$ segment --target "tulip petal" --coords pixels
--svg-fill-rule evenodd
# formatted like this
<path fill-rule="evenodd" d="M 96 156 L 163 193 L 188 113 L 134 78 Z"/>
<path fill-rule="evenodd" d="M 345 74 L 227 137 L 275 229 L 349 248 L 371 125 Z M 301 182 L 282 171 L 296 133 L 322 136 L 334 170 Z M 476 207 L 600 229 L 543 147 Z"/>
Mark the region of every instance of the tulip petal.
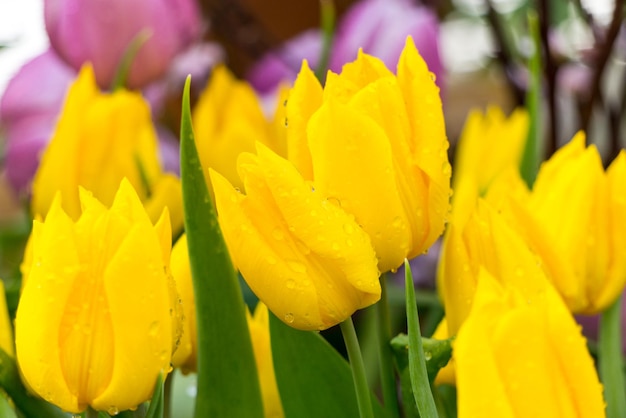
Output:
<path fill-rule="evenodd" d="M 451 165 L 448 161 L 447 150 L 449 146 L 446 134 L 441 101 L 438 88 L 433 79 L 433 75 L 428 69 L 423 59 L 418 52 L 411 37 L 409 36 L 399 60 L 397 68 L 397 80 L 404 97 L 407 109 L 408 118 L 411 125 L 413 134 L 410 139 L 409 145 L 415 164 L 425 172 L 429 180 L 428 200 L 430 221 L 431 228 L 425 242 L 432 243 L 442 233 L 444 224 L 448 217 L 450 192 Z"/>
<path fill-rule="evenodd" d="M 609 221 L 608 230 L 610 231 L 608 239 L 609 245 L 610 262 L 607 274 L 602 291 L 596 295 L 595 305 L 599 309 L 610 305 L 624 288 L 626 281 L 626 218 L 623 216 L 626 212 L 626 199 L 623 192 L 623 188 L 626 183 L 626 153 L 622 150 L 616 159 L 612 162 L 607 171 L 608 194 L 609 200 L 608 217 Z"/>
<path fill-rule="evenodd" d="M 59 406 L 64 410 L 72 412 L 80 412 L 86 405 L 79 405 L 76 394 L 71 392 L 63 373 L 61 362 L 61 348 L 59 344 L 60 328 L 63 321 L 64 309 L 58 308 L 75 303 L 69 300 L 73 285 L 78 277 L 80 266 L 76 244 L 73 238 L 72 223 L 69 217 L 63 212 L 59 198 L 53 201 L 45 224 L 35 221 L 36 240 L 32 242 L 32 262 L 25 280 L 16 316 L 16 352 L 22 374 L 30 387 L 48 401 Z M 40 326 L 45 320 L 46 326 Z"/>
<path fill-rule="evenodd" d="M 234 262 L 252 289 L 279 318 L 293 327 L 304 329 L 325 329 L 343 320 L 355 310 L 373 304 L 380 296 L 376 260 L 367 236 L 348 215 L 311 189 L 291 164 L 259 144 L 257 157 L 247 153 L 240 156 L 239 167 L 248 195 L 244 196 L 236 192 L 226 180 L 215 172 L 211 174 L 213 180 L 220 223 Z"/>
<path fill-rule="evenodd" d="M 384 131 L 372 120 L 349 107 L 337 102 L 326 102 L 312 118 L 308 128 L 309 145 L 312 157 L 316 188 L 329 199 L 337 200 L 340 207 L 353 214 L 356 220 L 369 235 L 379 260 L 379 267 L 382 272 L 397 268 L 409 254 L 412 241 L 409 223 L 396 183 L 391 147 Z M 381 201 L 385 203 L 385 211 L 380 210 Z"/>
<path fill-rule="evenodd" d="M 287 127 L 287 141 L 288 159 L 296 166 L 298 170 L 306 180 L 313 180 L 313 171 L 310 152 L 308 148 L 307 137 L 307 126 L 311 117 L 321 105 L 323 92 L 322 87 L 312 71 L 309 67 L 307 61 L 303 60 L 301 68 L 293 87 L 290 92 L 286 103 L 285 114 L 286 116 L 285 123 Z"/>

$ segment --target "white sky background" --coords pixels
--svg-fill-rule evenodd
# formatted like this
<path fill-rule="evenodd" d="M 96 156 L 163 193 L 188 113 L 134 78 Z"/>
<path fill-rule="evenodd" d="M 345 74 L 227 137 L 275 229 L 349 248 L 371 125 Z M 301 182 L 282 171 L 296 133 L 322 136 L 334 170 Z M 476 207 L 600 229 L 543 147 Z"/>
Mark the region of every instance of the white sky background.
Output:
<path fill-rule="evenodd" d="M 25 62 L 47 49 L 48 43 L 43 21 L 43 0 L 0 0 L 0 44 L 8 44 L 9 48 L 0 49 L 0 97 L 9 80 Z M 490 48 L 490 34 L 486 27 L 460 27 L 456 25 L 442 25 L 442 53 L 446 66 L 451 69 L 463 64 L 465 60 L 472 61 L 476 56 Z M 583 4 L 601 21 L 606 17 L 610 18 L 614 0 L 582 0 Z M 456 4 L 470 9 L 480 7 L 484 4 L 483 0 L 455 0 Z M 513 7 L 521 0 L 493 0 L 497 7 L 503 11 L 509 7 Z M 458 42 L 459 37 L 464 39 L 463 43 Z M 467 36 L 470 32 L 474 36 Z M 467 55 L 472 53 L 473 57 Z"/>
<path fill-rule="evenodd" d="M 43 0 L 0 0 L 0 44 L 9 44 L 8 48 L 0 49 L 0 96 L 4 90 L 9 80 L 25 62 L 47 49 L 48 41 L 44 26 L 43 15 Z"/>

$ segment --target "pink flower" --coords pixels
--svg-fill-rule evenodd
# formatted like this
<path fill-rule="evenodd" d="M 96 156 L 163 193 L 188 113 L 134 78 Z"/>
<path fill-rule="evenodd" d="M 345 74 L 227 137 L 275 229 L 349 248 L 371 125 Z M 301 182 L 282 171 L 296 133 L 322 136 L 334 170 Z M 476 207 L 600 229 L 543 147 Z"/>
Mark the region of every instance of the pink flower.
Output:
<path fill-rule="evenodd" d="M 52 51 L 48 50 L 41 55 L 36 57 L 23 66 L 8 84 L 5 92 L 0 101 L 0 122 L 5 131 L 7 140 L 6 145 L 5 167 L 8 180 L 17 191 L 25 191 L 38 166 L 40 151 L 44 148 L 48 141 L 63 103 L 66 90 L 76 75 L 73 70 L 65 65 Z"/>
<path fill-rule="evenodd" d="M 395 68 L 407 36 L 412 36 L 418 50 L 427 63 L 431 72 L 439 79 L 443 73 L 443 67 L 439 52 L 439 27 L 436 15 L 424 6 L 416 6 L 411 0 L 362 0 L 349 9 L 339 24 L 335 36 L 330 58 L 329 69 L 338 73 L 344 64 L 355 59 L 360 47 L 365 52 L 383 60 L 388 68 Z M 311 68 L 317 68 L 322 50 L 322 38 L 320 30 L 309 30 L 297 36 L 280 47 L 261 58 L 248 74 L 248 79 L 255 88 L 263 94 L 272 92 L 281 81 L 294 81 L 303 59 L 307 60 Z"/>
<path fill-rule="evenodd" d="M 165 73 L 172 59 L 180 52 L 198 38 L 201 28 L 200 14 L 196 2 L 191 0 L 46 0 L 44 10 L 46 26 L 52 47 L 70 66 L 77 70 L 86 62 L 92 62 L 98 84 L 104 88 L 110 87 L 123 54 L 130 43 L 144 29 L 150 33 L 150 37 L 139 51 L 132 65 L 126 84 L 132 88 L 139 88 L 156 79 Z"/>

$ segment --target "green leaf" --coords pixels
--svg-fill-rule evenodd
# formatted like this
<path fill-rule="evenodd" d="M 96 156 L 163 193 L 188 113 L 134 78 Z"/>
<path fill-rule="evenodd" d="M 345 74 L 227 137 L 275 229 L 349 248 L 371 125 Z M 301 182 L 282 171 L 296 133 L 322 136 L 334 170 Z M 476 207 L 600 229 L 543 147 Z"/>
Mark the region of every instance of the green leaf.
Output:
<path fill-rule="evenodd" d="M 149 408 L 146 414 L 145 418 L 163 418 L 164 412 L 164 407 L 163 384 L 163 378 L 162 374 L 159 374 L 152 397 Z"/>
<path fill-rule="evenodd" d="M 3 395 L 5 394 L 0 394 L 0 417 L 7 418 L 17 418 L 16 414 L 14 410 L 9 403 L 8 399 Z"/>
<path fill-rule="evenodd" d="M 622 358 L 621 313 L 622 298 L 621 294 L 616 301 L 601 314 L 600 322 L 598 350 L 599 362 L 599 372 L 604 388 L 604 394 L 606 402 L 606 412 L 608 418 L 615 418 L 626 417 L 626 388 L 623 371 L 624 365 Z"/>
<path fill-rule="evenodd" d="M 541 111 L 541 44 L 539 32 L 539 25 L 536 13 L 530 11 L 528 18 L 529 28 L 535 51 L 530 60 L 529 65 L 530 84 L 526 99 L 527 106 L 530 117 L 529 130 L 524 150 L 520 164 L 520 173 L 529 188 L 532 188 L 537 175 L 541 160 L 540 153 L 541 123 L 540 125 Z"/>
<path fill-rule="evenodd" d="M 132 39 L 123 54 L 121 61 L 118 66 L 111 86 L 114 91 L 124 88 L 132 65 L 138 53 L 143 45 L 149 40 L 152 35 L 152 31 L 146 28 L 144 28 Z"/>
<path fill-rule="evenodd" d="M 189 100 L 190 77 L 185 84 L 181 122 L 181 175 L 183 195 L 185 229 L 187 236 L 195 299 L 198 349 L 198 395 L 196 400 L 195 417 L 202 418 L 263 417 L 263 410 L 259 384 L 239 281 L 230 259 L 218 224 L 217 217 L 204 177 L 193 133 Z"/>
<path fill-rule="evenodd" d="M 300 331 L 287 326 L 274 315 L 270 313 L 270 327 L 272 352 L 277 383 L 286 418 L 351 417 L 358 417 L 359 413 L 351 370 L 347 361 L 325 340 L 318 333 L 307 331 Z M 385 417 L 383 409 L 372 393 L 371 396 L 375 417 Z"/>
<path fill-rule="evenodd" d="M 408 352 L 409 374 L 414 397 L 419 413 L 422 418 L 434 418 L 438 416 L 436 407 L 431 390 L 427 372 L 420 330 L 419 320 L 415 298 L 415 293 L 412 274 L 408 260 L 405 259 L 405 275 L 407 319 L 409 343 Z"/>
<path fill-rule="evenodd" d="M 333 0 L 320 0 L 320 16 L 322 36 L 322 47 L 319 60 L 319 64 L 315 70 L 315 74 L 318 79 L 323 84 L 325 80 L 331 53 L 333 38 L 334 36 L 336 11 Z"/>
<path fill-rule="evenodd" d="M 68 416 L 56 407 L 38 398 L 31 396 L 21 381 L 15 360 L 7 354 L 4 350 L 0 349 L 0 386 L 13 401 L 18 410 L 22 412 L 26 418 L 67 418 Z"/>
<path fill-rule="evenodd" d="M 452 355 L 452 338 L 444 340 L 439 340 L 427 338 L 421 338 L 424 355 L 429 381 L 433 382 L 439 370 L 447 365 Z M 391 340 L 391 346 L 398 364 L 403 368 L 408 366 L 409 346 L 409 336 L 405 334 L 400 334 Z"/>

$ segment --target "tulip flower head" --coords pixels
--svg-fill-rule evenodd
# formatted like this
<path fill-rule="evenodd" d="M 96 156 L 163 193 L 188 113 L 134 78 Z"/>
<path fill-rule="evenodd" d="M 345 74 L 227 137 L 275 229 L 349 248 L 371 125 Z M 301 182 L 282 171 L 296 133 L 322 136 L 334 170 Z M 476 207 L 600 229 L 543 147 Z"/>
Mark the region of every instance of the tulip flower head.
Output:
<path fill-rule="evenodd" d="M 16 317 L 16 354 L 23 377 L 35 393 L 64 410 L 74 413 L 82 412 L 87 406 L 114 414 L 137 406 L 150 398 L 158 376 L 169 371 L 171 357 L 180 337 L 180 308 L 169 266 L 171 233 L 167 209 L 153 226 L 130 182 L 123 180 L 109 210 L 86 190 L 80 189 L 80 200 L 84 210 L 76 222 L 62 210 L 60 197 L 55 198 L 44 222 L 34 221 L 29 258 L 32 262 L 24 282 Z"/>
<path fill-rule="evenodd" d="M 80 186 L 90 190 L 105 206 L 112 203 L 122 178 L 127 178 L 143 202 L 152 197 L 159 198 L 161 203 L 171 207 L 177 221 L 182 225 L 182 204 L 171 199 L 166 199 L 160 191 L 163 187 L 174 191 L 181 188 L 176 179 L 164 180 L 158 156 L 158 145 L 147 102 L 137 93 L 122 90 L 111 93 L 101 93 L 95 83 L 93 71 L 90 66 L 85 66 L 70 89 L 63 110 L 52 138 L 44 152 L 33 182 L 32 210 L 35 215 L 45 216 L 57 192 L 61 192 L 63 208 L 69 216 L 76 220 L 82 211 L 78 191 Z M 155 222 L 162 211 L 162 206 L 151 210 Z"/>
<path fill-rule="evenodd" d="M 237 174 L 236 160 L 239 154 L 243 152 L 255 152 L 255 142 L 260 142 L 280 154 L 284 154 L 284 145 L 280 136 L 275 135 L 275 129 L 265 116 L 260 103 L 254 91 L 246 82 L 237 80 L 225 66 L 218 66 L 214 70 L 211 78 L 206 88 L 201 95 L 193 112 L 194 130 L 196 135 L 198 151 L 203 167 L 210 167 L 224 176 L 234 185 L 239 188 L 243 188 L 243 184 Z M 211 184 L 206 170 L 207 185 Z"/>
<path fill-rule="evenodd" d="M 506 117 L 498 107 L 489 107 L 485 114 L 473 110 L 468 116 L 456 149 L 454 177 L 454 185 L 460 179 L 475 178 L 476 184 L 481 195 L 485 193 L 494 179 L 509 167 L 519 167 L 528 131 L 529 121 L 528 111 L 521 108 L 515 110 L 510 116 Z"/>
<path fill-rule="evenodd" d="M 495 185 L 497 198 L 486 197 L 493 200 L 502 199 L 504 188 L 509 198 L 503 212 L 528 243 L 529 247 L 540 256 L 544 270 L 572 312 L 586 314 L 598 313 L 611 304 L 623 290 L 626 280 L 626 204 L 622 187 L 626 182 L 626 154 L 623 150 L 607 169 L 603 169 L 600 156 L 595 146 L 585 147 L 585 136 L 580 132 L 541 166 L 532 190 L 528 191 L 520 180 L 503 179 L 504 185 Z"/>
<path fill-rule="evenodd" d="M 591 357 L 586 349 L 586 342 L 574 320 L 555 291 L 550 287 L 545 298 L 531 303 L 513 286 L 500 285 L 485 269 L 480 271 L 475 299 L 469 316 L 461 328 L 454 344 L 459 418 L 474 417 L 605 417 L 602 389 Z"/>
<path fill-rule="evenodd" d="M 221 174 L 211 170 L 212 179 L 220 225 L 234 264 L 240 271 L 250 287 L 277 317 L 294 328 L 309 330 L 326 329 L 343 321 L 355 311 L 375 303 L 380 297 L 381 288 L 378 279 L 377 261 L 369 238 L 352 217 L 311 187 L 302 177 L 293 165 L 261 144 L 257 144 L 257 155 L 245 153 L 239 157 L 238 167 L 247 195 L 240 194 Z"/>
<path fill-rule="evenodd" d="M 143 31 L 149 35 L 148 39 L 140 48 L 130 69 L 127 82 L 130 88 L 140 88 L 163 75 L 176 55 L 198 38 L 201 27 L 200 15 L 197 4 L 192 0 L 176 0 L 172 1 L 156 0 L 111 0 L 104 2 L 97 0 L 45 0 L 44 5 L 44 13 L 46 28 L 52 47 L 68 64 L 77 70 L 88 62 L 92 63 L 98 83 L 102 88 L 110 88 L 124 53 L 135 38 Z"/>
<path fill-rule="evenodd" d="M 289 157 L 306 178 L 313 181 L 317 191 L 329 199 L 333 199 L 356 220 L 369 235 L 378 257 L 380 271 L 394 270 L 406 259 L 425 252 L 442 233 L 449 209 L 451 167 L 447 156 L 448 142 L 446 137 L 439 91 L 428 68 L 409 37 L 398 62 L 397 75 L 392 74 L 379 59 L 360 52 L 356 61 L 346 64 L 340 74 L 329 72 L 324 90 L 314 79 L 310 69 L 304 64 L 288 100 L 286 109 L 288 150 Z"/>
<path fill-rule="evenodd" d="M 455 335 L 472 308 L 480 271 L 484 270 L 517 288 L 529 300 L 541 299 L 549 282 L 541 266 L 540 259 L 529 248 L 527 243 L 519 233 L 506 222 L 505 218 L 486 202 L 476 196 L 477 189 L 470 178 L 466 183 L 461 181 L 455 195 L 452 216 L 443 241 L 438 271 L 438 279 L 439 289 L 444 301 L 448 326 L 451 335 Z"/>

